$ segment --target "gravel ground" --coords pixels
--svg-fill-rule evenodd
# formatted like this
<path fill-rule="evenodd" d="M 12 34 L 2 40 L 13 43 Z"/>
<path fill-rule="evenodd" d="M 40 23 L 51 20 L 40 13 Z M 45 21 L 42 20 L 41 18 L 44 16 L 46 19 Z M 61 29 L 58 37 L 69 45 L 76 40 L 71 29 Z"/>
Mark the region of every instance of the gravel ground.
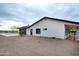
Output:
<path fill-rule="evenodd" d="M 59 40 L 44 38 L 34 37 L 24 36 L 26 37 L 12 36 L 8 37 L 2 36 L 0 36 L 0 56 L 79 56 L 79 42 L 78 41 L 64 40 Z"/>

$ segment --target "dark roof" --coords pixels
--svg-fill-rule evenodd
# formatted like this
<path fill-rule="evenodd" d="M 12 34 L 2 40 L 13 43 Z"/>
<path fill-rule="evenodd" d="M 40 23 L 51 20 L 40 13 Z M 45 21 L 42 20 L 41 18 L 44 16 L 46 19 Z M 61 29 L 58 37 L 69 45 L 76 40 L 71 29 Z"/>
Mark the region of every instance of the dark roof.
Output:
<path fill-rule="evenodd" d="M 26 29 L 30 26 L 21 26 L 23 27 L 19 27 L 18 29 Z"/>
<path fill-rule="evenodd" d="M 79 24 L 79 22 L 72 21 L 60 19 L 48 17 L 44 17 L 42 18 L 28 27 L 28 28 L 36 24 L 44 19 L 49 19 L 59 21 L 71 23 L 75 24 Z"/>

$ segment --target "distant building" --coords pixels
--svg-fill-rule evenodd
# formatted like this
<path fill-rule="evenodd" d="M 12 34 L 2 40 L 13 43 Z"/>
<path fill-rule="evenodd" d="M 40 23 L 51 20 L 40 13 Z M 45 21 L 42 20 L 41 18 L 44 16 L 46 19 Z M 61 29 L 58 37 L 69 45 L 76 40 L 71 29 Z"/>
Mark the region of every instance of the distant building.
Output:
<path fill-rule="evenodd" d="M 22 34 L 26 35 L 26 30 L 28 27 L 29 26 L 25 26 L 17 28 L 19 29 L 19 34 Z"/>

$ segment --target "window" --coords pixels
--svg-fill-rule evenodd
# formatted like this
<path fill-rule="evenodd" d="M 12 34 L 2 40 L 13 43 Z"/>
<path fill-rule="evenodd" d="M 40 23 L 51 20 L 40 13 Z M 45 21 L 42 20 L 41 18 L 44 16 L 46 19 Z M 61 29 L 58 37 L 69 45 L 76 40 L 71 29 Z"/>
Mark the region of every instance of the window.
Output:
<path fill-rule="evenodd" d="M 43 28 L 43 30 L 47 30 L 47 28 Z"/>
<path fill-rule="evenodd" d="M 40 34 L 41 32 L 42 31 L 38 28 L 37 30 L 36 28 L 36 34 Z"/>

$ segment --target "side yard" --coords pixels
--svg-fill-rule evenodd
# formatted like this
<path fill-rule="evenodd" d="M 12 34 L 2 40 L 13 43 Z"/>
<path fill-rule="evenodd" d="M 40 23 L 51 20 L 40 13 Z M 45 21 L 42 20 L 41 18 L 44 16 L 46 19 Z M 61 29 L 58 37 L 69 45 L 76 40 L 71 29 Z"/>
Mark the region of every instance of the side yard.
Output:
<path fill-rule="evenodd" d="M 78 41 L 66 40 L 58 40 L 45 38 L 31 37 L 28 36 L 22 37 L 15 36 L 11 37 L 12 36 L 8 37 L 0 36 L 0 55 L 3 56 L 79 56 L 79 42 Z"/>

